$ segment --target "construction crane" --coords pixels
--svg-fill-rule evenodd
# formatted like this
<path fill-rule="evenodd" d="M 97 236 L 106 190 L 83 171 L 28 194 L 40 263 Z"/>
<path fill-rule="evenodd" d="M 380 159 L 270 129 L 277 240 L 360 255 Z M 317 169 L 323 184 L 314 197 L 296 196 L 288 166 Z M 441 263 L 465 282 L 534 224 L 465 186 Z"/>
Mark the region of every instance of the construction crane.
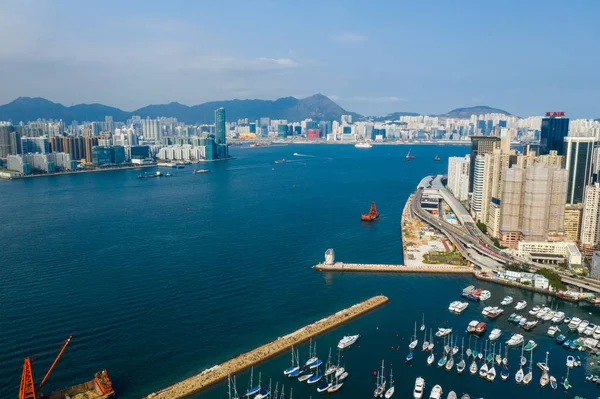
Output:
<path fill-rule="evenodd" d="M 69 344 L 73 336 L 74 335 L 70 335 L 62 347 L 62 348 L 36 390 L 33 377 L 31 364 L 32 366 L 33 359 L 27 357 L 24 361 L 19 394 L 19 399 L 38 399 L 37 394 L 43 386 Z"/>

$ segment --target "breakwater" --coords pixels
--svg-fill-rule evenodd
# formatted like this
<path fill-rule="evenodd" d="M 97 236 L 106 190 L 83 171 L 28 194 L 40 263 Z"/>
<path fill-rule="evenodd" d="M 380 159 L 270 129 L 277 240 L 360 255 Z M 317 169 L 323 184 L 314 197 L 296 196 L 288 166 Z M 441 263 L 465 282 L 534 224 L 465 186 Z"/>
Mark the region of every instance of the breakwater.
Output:
<path fill-rule="evenodd" d="M 470 274 L 474 273 L 472 267 L 462 266 L 436 265 L 410 266 L 395 264 L 358 264 L 337 262 L 332 264 L 327 264 L 321 263 L 313 266 L 314 270 L 340 272 L 373 272 L 396 273 L 443 273 Z"/>
<path fill-rule="evenodd" d="M 160 391 L 147 395 L 144 399 L 172 399 L 183 398 L 208 387 L 224 379 L 229 375 L 236 374 L 283 352 L 315 336 L 325 332 L 374 309 L 390 301 L 386 296 L 375 296 L 299 329 L 289 334 L 225 362 L 207 369 L 196 375 L 186 379 Z"/>

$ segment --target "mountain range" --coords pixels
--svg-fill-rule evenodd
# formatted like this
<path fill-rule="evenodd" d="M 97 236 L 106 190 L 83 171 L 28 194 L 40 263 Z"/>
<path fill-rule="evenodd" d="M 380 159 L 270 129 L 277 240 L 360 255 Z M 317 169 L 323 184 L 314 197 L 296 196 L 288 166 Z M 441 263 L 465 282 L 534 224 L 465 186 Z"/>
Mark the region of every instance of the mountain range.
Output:
<path fill-rule="evenodd" d="M 252 121 L 264 117 L 297 121 L 309 118 L 316 120 L 341 120 L 341 115 L 350 114 L 356 120 L 365 119 L 362 115 L 345 110 L 329 98 L 319 93 L 306 98 L 285 97 L 275 100 L 260 100 L 256 99 L 216 101 L 190 106 L 174 102 L 166 104 L 149 105 L 131 112 L 97 103 L 66 106 L 38 97 L 20 97 L 10 103 L 0 106 L 0 120 L 9 120 L 14 123 L 32 121 L 39 119 L 62 119 L 67 125 L 74 121 L 102 121 L 107 116 L 112 116 L 114 121 L 124 122 L 135 114 L 143 118 L 173 117 L 187 124 L 203 124 L 214 123 L 214 111 L 223 106 L 227 112 L 227 120 L 232 121 L 245 118 Z M 505 111 L 485 106 L 459 108 L 438 116 L 444 118 L 467 118 L 473 114 L 496 113 L 511 114 Z M 395 112 L 382 117 L 368 118 L 376 121 L 395 120 L 402 116 L 420 116 L 416 112 Z"/>

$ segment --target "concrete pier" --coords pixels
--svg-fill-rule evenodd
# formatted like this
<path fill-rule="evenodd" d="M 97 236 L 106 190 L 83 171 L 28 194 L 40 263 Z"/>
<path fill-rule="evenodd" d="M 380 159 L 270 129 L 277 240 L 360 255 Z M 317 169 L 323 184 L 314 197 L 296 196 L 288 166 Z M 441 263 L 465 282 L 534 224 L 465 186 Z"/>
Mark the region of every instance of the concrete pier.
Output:
<path fill-rule="evenodd" d="M 321 271 L 344 272 L 376 272 L 399 273 L 442 273 L 447 274 L 451 273 L 462 274 L 473 274 L 473 268 L 465 266 L 439 265 L 435 265 L 409 266 L 397 264 L 355 264 L 349 263 L 337 262 L 333 264 L 327 264 L 321 263 L 312 267 L 315 269 Z"/>
<path fill-rule="evenodd" d="M 196 375 L 186 379 L 160 391 L 148 395 L 144 399 L 172 399 L 183 398 L 206 388 L 224 379 L 229 375 L 233 375 L 290 349 L 293 345 L 297 345 L 315 336 L 323 333 L 376 308 L 388 302 L 389 298 L 382 296 L 376 296 L 371 298 L 297 330 L 289 334 L 225 362 L 207 369 Z"/>

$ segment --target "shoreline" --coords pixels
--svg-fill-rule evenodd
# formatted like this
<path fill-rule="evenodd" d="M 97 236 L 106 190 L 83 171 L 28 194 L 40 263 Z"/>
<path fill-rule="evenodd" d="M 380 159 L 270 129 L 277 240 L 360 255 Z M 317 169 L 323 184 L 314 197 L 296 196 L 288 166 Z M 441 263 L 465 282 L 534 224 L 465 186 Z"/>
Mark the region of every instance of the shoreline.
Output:
<path fill-rule="evenodd" d="M 293 332 L 243 354 L 217 365 L 210 367 L 195 375 L 159 391 L 145 396 L 144 399 L 174 399 L 183 398 L 196 393 L 226 379 L 228 375 L 236 374 L 255 365 L 287 351 L 291 347 L 330 330 L 373 310 L 389 302 L 389 298 L 379 295 L 368 299 L 301 328 Z"/>
<path fill-rule="evenodd" d="M 466 266 L 438 265 L 410 266 L 395 264 L 356 264 L 337 262 L 331 265 L 327 265 L 322 263 L 313 266 L 313 269 L 325 272 L 363 272 L 386 273 L 427 273 L 450 274 L 473 274 L 473 268 Z"/>

